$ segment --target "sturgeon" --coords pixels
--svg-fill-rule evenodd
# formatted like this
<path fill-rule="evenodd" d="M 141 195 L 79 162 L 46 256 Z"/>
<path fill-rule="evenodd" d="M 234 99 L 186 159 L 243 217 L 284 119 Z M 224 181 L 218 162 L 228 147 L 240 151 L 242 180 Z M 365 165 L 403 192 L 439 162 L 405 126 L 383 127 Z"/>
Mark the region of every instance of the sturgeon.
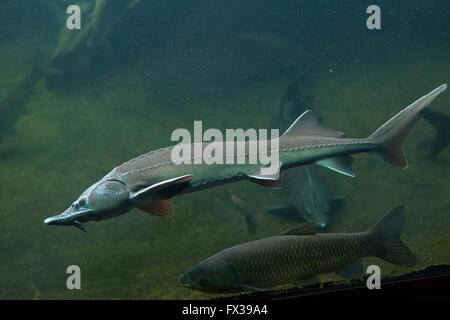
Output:
<path fill-rule="evenodd" d="M 407 168 L 407 161 L 402 151 L 402 143 L 424 110 L 435 98 L 446 89 L 447 85 L 443 84 L 407 107 L 385 123 L 367 138 L 344 138 L 344 133 L 331 130 L 323 126 L 310 110 L 303 112 L 279 139 L 278 149 L 268 151 L 279 153 L 278 171 L 272 175 L 261 175 L 261 164 L 249 164 L 249 160 L 241 164 L 210 164 L 176 163 L 171 157 L 173 146 L 146 153 L 117 167 L 82 193 L 63 213 L 43 220 L 46 225 L 58 225 L 75 226 L 85 231 L 84 222 L 102 220 L 118 216 L 136 208 L 148 213 L 165 217 L 173 215 L 174 210 L 171 198 L 176 195 L 192 192 L 218 185 L 246 179 L 270 188 L 281 188 L 281 171 L 290 168 L 310 164 L 321 165 L 354 178 L 351 154 L 367 152 L 377 156 L 392 166 L 403 168 Z M 249 158 L 249 145 L 247 140 L 245 152 L 234 156 Z M 237 150 L 237 141 L 227 141 L 226 144 L 233 144 Z M 200 143 L 203 150 L 211 143 Z M 269 143 L 265 145 L 277 145 L 277 143 Z M 194 151 L 196 146 L 191 146 Z"/>

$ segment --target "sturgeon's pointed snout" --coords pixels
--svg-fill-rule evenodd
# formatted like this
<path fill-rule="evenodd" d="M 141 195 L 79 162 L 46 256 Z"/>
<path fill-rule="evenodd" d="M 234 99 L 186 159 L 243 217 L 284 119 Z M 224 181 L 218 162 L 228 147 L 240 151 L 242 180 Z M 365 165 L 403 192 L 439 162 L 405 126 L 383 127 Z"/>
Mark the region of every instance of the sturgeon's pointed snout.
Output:
<path fill-rule="evenodd" d="M 43 222 L 47 225 L 65 225 L 70 223 L 71 221 L 70 217 L 65 211 L 65 213 L 55 216 L 46 218 Z"/>
<path fill-rule="evenodd" d="M 46 225 L 50 225 L 55 224 L 55 217 L 48 217 L 50 218 L 46 218 L 44 221 L 44 222 Z"/>
<path fill-rule="evenodd" d="M 72 206 L 62 213 L 58 215 L 46 218 L 43 222 L 47 225 L 54 225 L 71 226 L 75 226 L 81 230 L 86 231 L 85 226 L 81 223 L 87 221 L 86 215 L 88 215 L 93 211 L 90 209 L 84 209 L 80 210 Z"/>
<path fill-rule="evenodd" d="M 45 219 L 44 222 L 47 225 L 57 225 L 74 226 L 81 230 L 85 232 L 87 232 L 87 231 L 84 225 L 80 222 L 76 220 L 76 216 L 71 216 L 65 212 L 65 213 L 62 214 L 57 216 L 51 217 Z"/>

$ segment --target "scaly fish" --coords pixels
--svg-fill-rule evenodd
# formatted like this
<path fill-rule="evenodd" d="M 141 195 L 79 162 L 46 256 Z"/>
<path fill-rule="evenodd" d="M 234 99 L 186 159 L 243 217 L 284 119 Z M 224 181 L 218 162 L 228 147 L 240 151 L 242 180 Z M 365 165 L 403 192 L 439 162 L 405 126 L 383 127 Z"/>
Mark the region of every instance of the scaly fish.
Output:
<path fill-rule="evenodd" d="M 396 167 L 407 168 L 407 162 L 402 151 L 402 142 L 419 118 L 422 111 L 436 97 L 448 87 L 444 84 L 416 101 L 393 117 L 368 137 L 360 139 L 343 138 L 343 134 L 329 129 L 321 125 L 311 111 L 306 111 L 293 123 L 279 139 L 278 150 L 268 150 L 269 153 L 278 152 L 279 162 L 275 163 L 279 171 L 272 175 L 261 175 L 261 164 L 249 164 L 249 144 L 247 140 L 245 152 L 233 156 L 246 157 L 244 164 L 237 164 L 236 160 L 231 164 L 199 164 L 174 163 L 171 156 L 172 147 L 156 150 L 131 160 L 117 167 L 89 188 L 62 214 L 45 219 L 44 223 L 51 225 L 70 225 L 85 230 L 84 222 L 102 220 L 120 215 L 134 208 L 139 208 L 145 212 L 161 216 L 173 216 L 173 205 L 170 199 L 175 195 L 200 190 L 222 184 L 245 179 L 268 187 L 277 188 L 281 186 L 281 170 L 312 163 L 326 167 L 354 178 L 351 154 L 366 152 L 373 154 Z M 233 148 L 237 150 L 236 141 L 229 141 Z M 209 143 L 200 143 L 200 147 L 207 148 Z M 265 145 L 273 146 L 277 144 L 266 141 Z"/>
<path fill-rule="evenodd" d="M 377 257 L 396 265 L 405 266 L 413 266 L 417 263 L 415 256 L 401 240 L 400 235 L 405 221 L 405 211 L 403 206 L 399 205 L 387 213 L 376 225 L 366 232 L 357 233 L 325 234 L 315 233 L 313 224 L 308 223 L 297 226 L 280 235 L 239 245 L 222 251 L 195 266 L 179 278 L 180 285 L 196 290 L 212 293 L 229 293 L 262 289 L 295 282 L 321 274 L 337 272 L 348 279 L 362 274 L 362 257 Z"/>

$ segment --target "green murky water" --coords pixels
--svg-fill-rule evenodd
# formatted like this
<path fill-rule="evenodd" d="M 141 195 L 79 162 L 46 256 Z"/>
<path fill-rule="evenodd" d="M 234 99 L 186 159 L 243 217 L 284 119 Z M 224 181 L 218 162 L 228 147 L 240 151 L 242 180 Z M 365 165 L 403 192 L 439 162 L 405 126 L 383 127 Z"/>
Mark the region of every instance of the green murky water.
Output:
<path fill-rule="evenodd" d="M 178 276 L 197 263 L 221 250 L 237 244 L 273 235 L 292 226 L 292 222 L 265 213 L 262 205 L 277 205 L 287 200 L 282 190 L 271 190 L 245 181 L 226 185 L 174 198 L 175 217 L 161 218 L 134 210 L 117 218 L 87 225 L 87 235 L 75 228 L 46 226 L 42 220 L 61 212 L 88 187 L 116 166 L 145 152 L 169 145 L 171 132 L 177 128 L 193 129 L 193 120 L 202 120 L 204 128 L 267 128 L 280 97 L 293 79 L 293 74 L 314 61 L 314 57 L 326 46 L 335 46 L 314 71 L 304 87 L 315 91 L 314 109 L 321 113 L 327 127 L 346 132 L 352 137 L 364 137 L 408 104 L 450 79 L 450 40 L 448 30 L 449 4 L 437 1 L 390 6 L 381 2 L 383 17 L 382 31 L 367 31 L 364 5 L 347 4 L 342 10 L 324 1 L 316 6 L 301 3 L 294 5 L 259 2 L 252 5 L 198 3 L 192 8 L 181 8 L 169 1 L 164 6 L 155 1 L 150 4 L 139 4 L 117 23 L 119 29 L 108 37 L 112 49 L 84 50 L 74 58 L 74 70 L 52 74 L 35 85 L 35 93 L 26 104 L 24 111 L 14 122 L 14 131 L 0 140 L 0 299 L 193 299 L 217 297 L 184 289 L 177 285 Z M 358 178 L 352 179 L 321 168 L 317 169 L 327 177 L 329 192 L 345 196 L 345 206 L 337 212 L 328 232 L 353 232 L 368 229 L 389 209 L 400 202 L 406 205 L 407 219 L 402 239 L 418 257 L 418 265 L 413 268 L 398 267 L 374 258 L 364 262 L 380 264 L 384 274 L 402 274 L 434 264 L 449 263 L 450 149 L 446 149 L 433 158 L 427 158 L 427 151 L 416 145 L 434 137 L 435 131 L 427 121 L 420 120 L 403 146 L 410 165 L 406 170 L 395 169 L 366 154 L 355 155 L 354 168 Z M 59 21 L 42 23 L 42 18 L 52 15 L 37 3 L 37 13 L 31 14 L 33 6 L 27 2 L 8 2 L 3 9 L 16 13 L 27 12 L 31 16 L 0 25 L 4 32 L 0 39 L 0 91 L 3 98 L 28 74 L 40 46 L 45 57 L 50 56 L 58 41 Z M 242 214 L 225 199 L 228 190 L 244 198 L 256 213 L 257 233 L 249 236 Z M 82 273 L 82 290 L 67 290 L 65 269 L 72 264 L 80 266 Z M 142 30 L 146 6 L 162 12 L 149 14 L 157 21 L 150 27 L 163 35 L 148 39 Z M 447 91 L 432 103 L 432 109 L 449 115 L 450 95 Z M 348 22 L 339 20 L 353 12 L 361 14 L 359 19 L 349 16 Z M 295 47 L 297 61 L 291 62 L 290 46 Z M 337 275 L 323 275 L 320 280 L 340 279 Z M 127 41 L 127 35 L 134 27 L 138 34 Z M 209 32 L 204 29 L 218 19 L 217 24 Z M 361 25 L 351 40 L 352 28 Z M 310 23 L 303 27 L 301 18 Z M 306 7 L 313 13 L 304 13 Z"/>

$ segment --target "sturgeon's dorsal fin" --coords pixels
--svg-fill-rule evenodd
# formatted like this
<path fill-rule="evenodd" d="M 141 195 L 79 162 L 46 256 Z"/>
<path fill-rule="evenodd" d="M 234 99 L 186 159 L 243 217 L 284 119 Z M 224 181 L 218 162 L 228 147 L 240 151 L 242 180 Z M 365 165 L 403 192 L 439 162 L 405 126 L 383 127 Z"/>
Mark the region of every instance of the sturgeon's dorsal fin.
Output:
<path fill-rule="evenodd" d="M 303 236 L 304 235 L 312 235 L 316 234 L 316 229 L 314 224 L 312 223 L 304 223 L 296 226 L 287 230 L 280 234 L 280 236 L 291 235 Z"/>
<path fill-rule="evenodd" d="M 319 136 L 341 138 L 347 135 L 345 133 L 329 129 L 322 125 L 311 110 L 307 110 L 295 120 L 291 126 L 286 130 L 282 136 Z"/>
<path fill-rule="evenodd" d="M 135 191 L 130 192 L 130 200 L 135 200 L 146 195 L 160 191 L 175 185 L 184 184 L 190 182 L 193 178 L 193 174 L 188 174 L 190 175 L 185 175 L 178 177 L 162 181 L 154 184 L 150 186 L 145 187 Z"/>

